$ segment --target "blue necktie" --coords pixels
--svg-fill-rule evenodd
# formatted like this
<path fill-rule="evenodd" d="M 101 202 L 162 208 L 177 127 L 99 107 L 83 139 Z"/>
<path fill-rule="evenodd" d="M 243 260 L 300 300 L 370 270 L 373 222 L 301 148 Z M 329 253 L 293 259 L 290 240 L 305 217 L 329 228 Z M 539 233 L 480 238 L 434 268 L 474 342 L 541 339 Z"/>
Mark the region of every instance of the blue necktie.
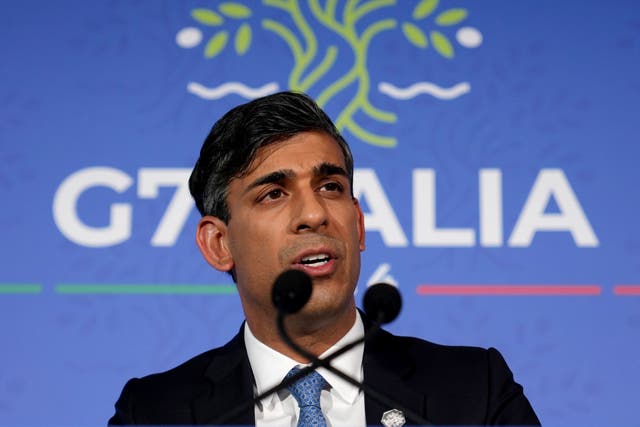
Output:
<path fill-rule="evenodd" d="M 313 426 L 326 427 L 326 421 L 322 413 L 320 406 L 320 395 L 321 391 L 326 384 L 326 382 L 322 376 L 315 371 L 311 372 L 287 387 L 298 403 L 300 410 L 299 420 L 297 426 L 300 427 Z M 294 367 L 287 375 L 287 378 L 297 373 L 300 369 Z"/>

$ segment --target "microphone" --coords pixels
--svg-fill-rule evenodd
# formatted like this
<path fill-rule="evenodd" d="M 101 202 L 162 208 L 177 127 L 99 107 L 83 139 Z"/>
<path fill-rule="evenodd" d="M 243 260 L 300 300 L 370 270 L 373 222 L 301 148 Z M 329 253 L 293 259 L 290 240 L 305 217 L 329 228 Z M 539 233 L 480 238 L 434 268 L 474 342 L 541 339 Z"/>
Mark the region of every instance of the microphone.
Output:
<path fill-rule="evenodd" d="M 299 311 L 308 301 L 312 292 L 312 282 L 310 277 L 302 271 L 293 269 L 284 271 L 277 277 L 272 290 L 272 302 L 279 312 L 286 314 L 293 314 Z M 365 313 L 372 319 L 380 324 L 386 324 L 392 322 L 399 315 L 402 305 L 401 295 L 395 286 L 382 282 L 369 286 L 363 298 L 363 305 Z"/>
<path fill-rule="evenodd" d="M 392 322 L 399 315 L 402 305 L 402 299 L 397 287 L 391 285 L 386 283 L 379 283 L 369 286 L 363 298 L 363 305 L 365 313 L 372 319 L 375 319 L 379 325 Z"/>
<path fill-rule="evenodd" d="M 312 363 L 293 375 L 285 379 L 279 384 L 266 391 L 253 399 L 256 403 L 275 392 L 283 389 L 319 367 L 323 367 L 358 388 L 383 405 L 400 409 L 408 418 L 421 425 L 431 425 L 429 421 L 361 382 L 358 381 L 331 365 L 332 360 L 373 337 L 380 329 L 381 324 L 389 323 L 397 317 L 401 309 L 402 304 L 401 295 L 396 287 L 385 283 L 380 283 L 369 286 L 364 297 L 363 304 L 365 312 L 373 321 L 372 327 L 360 338 L 346 345 L 323 358 L 318 358 L 295 343 L 287 333 L 283 323 L 286 315 L 295 313 L 302 309 L 312 294 L 312 283 L 310 277 L 305 273 L 299 270 L 289 270 L 284 272 L 276 279 L 272 292 L 272 299 L 274 306 L 278 308 L 277 325 L 280 336 L 288 346 Z"/>
<path fill-rule="evenodd" d="M 379 283 L 369 286 L 364 297 L 363 304 L 365 312 L 369 318 L 373 320 L 373 326 L 367 331 L 363 337 L 348 344 L 323 359 L 319 359 L 314 355 L 297 345 L 286 332 L 284 325 L 285 315 L 297 313 L 308 301 L 312 292 L 312 282 L 310 277 L 302 271 L 293 269 L 285 271 L 278 276 L 272 289 L 272 302 L 278 310 L 277 324 L 280 335 L 290 348 L 311 361 L 312 365 L 322 366 L 332 371 L 332 366 L 328 363 L 333 359 L 370 338 L 376 334 L 381 325 L 393 321 L 398 315 L 402 305 L 401 296 L 396 287 L 385 283 Z"/>
<path fill-rule="evenodd" d="M 299 311 L 308 301 L 312 292 L 312 285 L 311 278 L 302 271 L 293 269 L 285 271 L 278 276 L 272 288 L 272 301 L 279 313 L 293 314 Z"/>
<path fill-rule="evenodd" d="M 364 384 L 356 380 L 330 364 L 332 360 L 373 337 L 380 329 L 380 325 L 393 321 L 398 315 L 402 307 L 401 295 L 396 287 L 385 283 L 378 283 L 368 287 L 363 300 L 363 306 L 366 314 L 374 322 L 362 337 L 347 344 L 321 359 L 297 345 L 287 333 L 284 324 L 285 315 L 294 314 L 301 310 L 311 297 L 312 291 L 312 282 L 310 277 L 303 271 L 292 269 L 283 272 L 276 278 L 272 291 L 272 302 L 278 311 L 277 320 L 278 332 L 287 345 L 299 354 L 311 361 L 309 365 L 257 396 L 253 400 L 240 405 L 221 417 L 218 422 L 223 423 L 232 418 L 246 408 L 250 403 L 257 404 L 263 399 L 286 388 L 319 367 L 323 367 L 355 386 L 383 405 L 397 408 L 403 411 L 408 418 L 413 419 L 416 424 L 427 425 L 431 423 Z"/>

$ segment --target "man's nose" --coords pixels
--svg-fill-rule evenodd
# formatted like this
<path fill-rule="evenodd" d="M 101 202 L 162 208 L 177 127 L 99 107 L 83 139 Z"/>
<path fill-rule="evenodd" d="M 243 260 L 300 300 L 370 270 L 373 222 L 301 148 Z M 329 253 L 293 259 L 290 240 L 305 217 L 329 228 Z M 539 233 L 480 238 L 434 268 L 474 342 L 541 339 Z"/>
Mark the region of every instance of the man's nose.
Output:
<path fill-rule="evenodd" d="M 311 190 L 298 193 L 295 198 L 292 219 L 292 227 L 295 232 L 299 232 L 307 230 L 315 230 L 327 224 L 327 215 L 326 206 L 321 196 L 316 192 Z"/>

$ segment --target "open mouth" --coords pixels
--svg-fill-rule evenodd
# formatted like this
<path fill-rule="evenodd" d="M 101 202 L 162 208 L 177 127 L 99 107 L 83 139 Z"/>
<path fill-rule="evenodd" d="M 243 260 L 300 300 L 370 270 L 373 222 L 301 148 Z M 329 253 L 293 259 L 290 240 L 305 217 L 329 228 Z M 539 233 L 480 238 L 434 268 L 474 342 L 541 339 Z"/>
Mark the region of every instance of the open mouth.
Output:
<path fill-rule="evenodd" d="M 289 265 L 294 268 L 299 269 L 305 272 L 313 278 L 325 278 L 334 274 L 337 270 L 339 266 L 339 261 L 341 252 L 330 245 L 332 244 L 321 244 L 325 242 L 312 246 L 307 242 L 303 242 L 292 247 L 292 257 Z"/>
<path fill-rule="evenodd" d="M 303 257 L 300 261 L 300 264 L 311 267 L 321 266 L 327 263 L 331 260 L 331 256 L 327 254 L 314 254 L 316 255 L 311 255 Z"/>

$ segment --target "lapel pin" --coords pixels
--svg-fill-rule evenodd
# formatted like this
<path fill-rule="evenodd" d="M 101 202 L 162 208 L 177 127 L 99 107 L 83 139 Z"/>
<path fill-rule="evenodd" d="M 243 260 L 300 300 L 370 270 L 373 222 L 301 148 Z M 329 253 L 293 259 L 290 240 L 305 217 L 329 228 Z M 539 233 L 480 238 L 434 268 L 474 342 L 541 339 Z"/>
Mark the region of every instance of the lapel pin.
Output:
<path fill-rule="evenodd" d="M 405 425 L 406 421 L 405 417 L 402 411 L 396 409 L 392 409 L 383 413 L 381 420 L 382 425 L 385 427 L 401 427 Z"/>

